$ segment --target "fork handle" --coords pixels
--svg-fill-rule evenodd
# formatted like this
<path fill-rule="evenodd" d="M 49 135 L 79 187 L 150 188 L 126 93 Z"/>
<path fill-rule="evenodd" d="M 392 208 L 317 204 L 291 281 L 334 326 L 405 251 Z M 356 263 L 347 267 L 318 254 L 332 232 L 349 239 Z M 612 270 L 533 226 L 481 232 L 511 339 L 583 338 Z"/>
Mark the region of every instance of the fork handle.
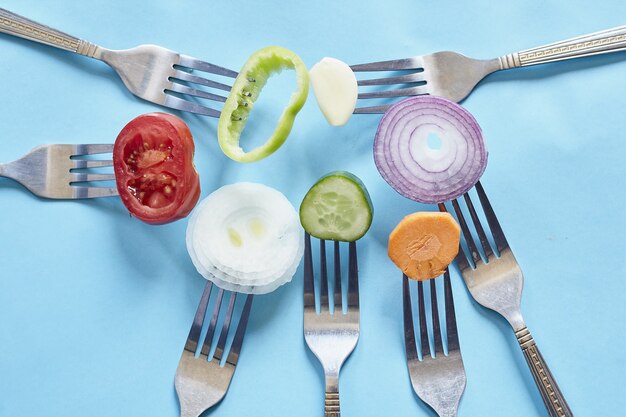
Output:
<path fill-rule="evenodd" d="M 530 332 L 526 326 L 515 332 L 519 344 L 522 350 L 526 360 L 550 417 L 574 417 L 554 378 L 538 348 Z"/>
<path fill-rule="evenodd" d="M 614 28 L 601 31 L 530 49 L 503 56 L 499 58 L 501 69 L 515 68 L 583 57 L 608 53 L 626 50 L 626 26 L 620 26 Z"/>
<path fill-rule="evenodd" d="M 0 32 L 19 37 L 86 56 L 93 57 L 99 47 L 96 45 L 23 17 L 5 9 L 0 8 Z"/>
<path fill-rule="evenodd" d="M 339 387 L 339 382 L 338 375 L 332 374 L 325 374 L 325 396 L 324 413 L 324 417 L 340 417 L 340 410 Z"/>

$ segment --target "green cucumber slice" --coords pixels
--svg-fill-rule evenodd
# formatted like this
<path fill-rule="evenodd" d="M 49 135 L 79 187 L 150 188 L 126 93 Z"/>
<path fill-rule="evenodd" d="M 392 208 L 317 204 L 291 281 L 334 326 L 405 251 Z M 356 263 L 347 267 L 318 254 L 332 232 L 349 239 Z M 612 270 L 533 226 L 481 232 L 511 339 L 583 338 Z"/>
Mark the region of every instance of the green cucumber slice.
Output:
<path fill-rule="evenodd" d="M 351 173 L 343 171 L 336 171 L 323 176 L 306 194 L 300 206 L 300 220 L 303 227 L 309 234 L 320 239 L 343 241 L 356 241 L 364 235 L 370 227 L 373 215 L 373 209 L 369 193 L 360 179 Z"/>
<path fill-rule="evenodd" d="M 306 66 L 298 55 L 288 49 L 276 46 L 271 46 L 259 50 L 252 55 L 244 65 L 235 81 L 233 86 L 221 112 L 218 124 L 218 142 L 225 155 L 238 162 L 253 162 L 265 158 L 274 152 L 284 143 L 290 132 L 297 114 L 303 106 L 308 95 L 309 78 Z M 240 136 L 246 124 L 247 118 L 269 77 L 285 69 L 295 70 L 297 86 L 281 116 L 273 133 L 264 144 L 248 152 L 244 151 L 240 145 Z"/>

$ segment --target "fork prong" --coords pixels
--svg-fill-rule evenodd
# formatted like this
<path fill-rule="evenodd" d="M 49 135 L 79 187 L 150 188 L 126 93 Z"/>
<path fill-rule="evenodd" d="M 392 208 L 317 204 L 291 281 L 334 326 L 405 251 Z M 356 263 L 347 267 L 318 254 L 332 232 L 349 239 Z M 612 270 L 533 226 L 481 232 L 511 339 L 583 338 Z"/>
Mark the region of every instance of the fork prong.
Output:
<path fill-rule="evenodd" d="M 236 78 L 238 74 L 237 72 L 216 65 L 185 55 L 180 55 L 180 57 L 178 65 L 189 68 L 205 72 L 211 73 L 228 77 Z"/>
<path fill-rule="evenodd" d="M 509 247 L 508 243 L 499 222 L 482 186 L 479 180 L 475 187 L 484 212 L 497 248 L 499 252 Z"/>
<path fill-rule="evenodd" d="M 354 241 L 349 243 L 349 257 L 348 280 L 348 310 L 359 310 L 359 294 L 358 271 L 357 246 L 356 241 Z"/>
<path fill-rule="evenodd" d="M 217 361 L 221 361 L 223 353 L 225 349 L 227 339 L 234 309 L 237 293 L 233 292 L 230 295 L 229 302 L 224 320 L 222 326 L 219 339 L 215 350 L 214 357 Z"/>
<path fill-rule="evenodd" d="M 73 157 L 85 155 L 99 154 L 106 153 L 112 153 L 114 145 L 112 144 L 78 144 L 74 146 Z"/>
<path fill-rule="evenodd" d="M 422 281 L 418 281 L 418 305 L 419 319 L 420 343 L 422 354 L 423 359 L 427 358 L 430 354 L 430 349 L 426 317 L 425 308 L 424 290 Z"/>
<path fill-rule="evenodd" d="M 205 91 L 193 88 L 180 84 L 176 83 L 172 83 L 170 87 L 166 89 L 166 93 L 170 91 L 194 97 L 211 100 L 219 102 L 226 102 L 226 97 L 225 97 Z"/>
<path fill-rule="evenodd" d="M 230 351 L 227 358 L 227 362 L 234 366 L 237 364 L 243 341 L 249 317 L 252 304 L 253 296 L 252 294 L 248 294 L 241 314 L 236 332 L 232 342 Z"/>
<path fill-rule="evenodd" d="M 194 75 L 187 72 L 178 70 L 174 74 L 171 81 L 176 80 L 184 81 L 212 88 L 223 90 L 228 92 L 231 90 L 231 86 L 218 82 Z"/>
<path fill-rule="evenodd" d="M 320 238 L 320 304 L 320 311 L 329 311 L 328 283 L 327 263 L 326 252 L 326 241 Z"/>
<path fill-rule="evenodd" d="M 96 187 L 76 186 L 72 186 L 73 195 L 73 199 L 99 198 L 104 197 L 118 196 L 118 192 L 117 188 L 113 187 Z"/>
<path fill-rule="evenodd" d="M 195 354 L 197 348 L 198 342 L 204 321 L 209 301 L 212 288 L 212 282 L 208 280 L 205 285 L 204 290 L 195 315 L 184 349 L 194 354 Z"/>
<path fill-rule="evenodd" d="M 186 100 L 182 99 L 171 94 L 166 94 L 165 100 L 163 104 L 164 106 L 183 111 L 185 111 L 202 115 L 218 118 L 220 117 L 220 111 Z"/>
<path fill-rule="evenodd" d="M 113 166 L 113 160 L 73 160 L 73 169 L 82 169 L 93 168 L 108 167 Z"/>
<path fill-rule="evenodd" d="M 457 262 L 460 269 L 461 270 L 463 270 L 470 266 L 469 265 L 468 261 L 463 251 L 461 244 L 459 242 L 459 250 L 457 255 L 455 259 L 456 259 Z M 448 212 L 447 208 L 444 203 L 439 203 L 438 206 L 440 212 Z"/>
<path fill-rule="evenodd" d="M 115 180 L 115 174 L 100 174 L 78 173 L 71 173 L 71 182 L 82 182 L 105 181 L 110 181 Z"/>
<path fill-rule="evenodd" d="M 430 282 L 431 304 L 431 308 L 433 328 L 433 333 L 435 356 L 443 353 L 443 346 L 441 332 L 437 299 L 436 286 L 435 279 L 431 279 Z"/>
<path fill-rule="evenodd" d="M 386 98 L 401 97 L 406 97 L 410 96 L 423 95 L 427 94 L 427 85 L 416 86 L 407 88 L 395 89 L 380 91 L 358 93 L 358 99 Z"/>
<path fill-rule="evenodd" d="M 420 57 L 392 60 L 360 64 L 349 66 L 354 72 L 365 71 L 391 71 L 413 69 L 419 69 L 424 66 Z"/>
<path fill-rule="evenodd" d="M 419 82 L 424 82 L 423 70 L 422 72 L 417 72 L 405 75 L 389 77 L 378 78 L 374 79 L 370 79 L 358 80 L 357 83 L 360 86 L 385 85 L 396 84 L 401 84 Z"/>
<path fill-rule="evenodd" d="M 407 361 L 415 360 L 418 359 L 417 347 L 416 346 L 414 326 L 409 283 L 409 279 L 404 273 L 402 277 L 403 295 L 403 313 L 405 346 Z"/>
<path fill-rule="evenodd" d="M 305 232 L 305 240 L 304 263 L 304 308 L 315 308 L 314 274 L 312 259 L 311 238 L 310 234 Z"/>
<path fill-rule="evenodd" d="M 465 193 L 463 197 L 471 217 L 473 223 L 478 235 L 482 248 L 485 253 L 487 261 L 493 255 L 493 251 L 484 230 L 477 213 L 468 193 Z"/>
<path fill-rule="evenodd" d="M 481 261 L 480 255 L 477 248 L 473 238 L 463 214 L 457 199 L 453 199 L 452 202 L 453 207 L 465 239 L 467 245 L 470 252 L 470 256 L 473 261 L 474 265 L 475 265 Z M 461 249 L 459 253 L 463 252 Z"/>
<path fill-rule="evenodd" d="M 341 313 L 342 311 L 342 296 L 341 273 L 341 266 L 340 245 L 340 241 L 334 241 L 334 311 Z"/>
<path fill-rule="evenodd" d="M 208 357 L 210 352 L 214 334 L 216 327 L 222 301 L 223 297 L 224 290 L 220 288 L 217 295 L 211 318 L 207 332 L 202 346 L 201 353 L 204 357 Z"/>
<path fill-rule="evenodd" d="M 446 325 L 446 329 L 448 345 L 448 352 L 458 351 L 460 348 L 456 320 L 454 302 L 450 277 L 449 269 L 447 268 L 444 274 L 444 285 L 445 305 Z"/>
<path fill-rule="evenodd" d="M 356 114 L 382 114 L 386 112 L 391 106 L 391 104 L 387 104 L 389 105 L 372 106 L 357 108 L 356 107 L 353 113 Z"/>

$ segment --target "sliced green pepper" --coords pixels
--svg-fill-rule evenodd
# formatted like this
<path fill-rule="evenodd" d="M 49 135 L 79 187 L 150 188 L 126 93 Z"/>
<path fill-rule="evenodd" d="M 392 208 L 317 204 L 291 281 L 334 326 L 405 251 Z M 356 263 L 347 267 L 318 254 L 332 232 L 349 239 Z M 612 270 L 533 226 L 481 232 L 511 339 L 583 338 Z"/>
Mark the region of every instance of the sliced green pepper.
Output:
<path fill-rule="evenodd" d="M 252 55 L 244 65 L 234 83 L 220 116 L 218 124 L 218 142 L 224 154 L 235 161 L 244 162 L 254 162 L 270 155 L 284 143 L 290 132 L 297 114 L 303 106 L 308 95 L 309 78 L 307 69 L 300 57 L 290 50 L 276 46 L 271 46 L 259 50 Z M 270 76 L 287 68 L 296 71 L 297 88 L 293 93 L 287 106 L 282 113 L 273 133 L 264 144 L 248 152 L 244 151 L 240 145 L 240 137 L 254 103 Z"/>

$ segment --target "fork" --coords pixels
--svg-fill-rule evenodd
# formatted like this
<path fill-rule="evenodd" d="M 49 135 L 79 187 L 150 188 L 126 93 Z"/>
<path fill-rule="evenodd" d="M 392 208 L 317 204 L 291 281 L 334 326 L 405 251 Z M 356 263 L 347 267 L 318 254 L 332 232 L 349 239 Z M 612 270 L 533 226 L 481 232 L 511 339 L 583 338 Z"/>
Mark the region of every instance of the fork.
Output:
<path fill-rule="evenodd" d="M 405 345 L 408 368 L 411 381 L 415 393 L 441 417 L 453 417 L 457 416 L 459 402 L 466 386 L 466 376 L 460 350 L 451 283 L 448 268 L 444 274 L 445 320 L 447 337 L 447 356 L 444 351 L 437 301 L 435 280 L 430 280 L 431 310 L 434 353 L 431 357 L 424 296 L 424 290 L 422 281 L 417 281 L 421 360 L 419 359 L 414 328 L 412 307 L 409 283 L 409 278 L 403 274 L 403 300 Z"/>
<path fill-rule="evenodd" d="M 115 180 L 114 174 L 103 174 L 79 172 L 72 172 L 72 170 L 106 167 L 112 166 L 112 160 L 100 160 L 74 159 L 88 155 L 108 153 L 112 152 L 113 144 L 80 144 L 76 145 L 62 144 L 38 146 L 22 157 L 14 161 L 4 164 L 0 164 L 0 177 L 10 178 L 20 183 L 37 196 L 52 199 L 77 199 L 116 196 L 118 192 L 115 187 L 100 187 L 84 185 L 73 185 L 76 183 L 106 181 Z"/>
<path fill-rule="evenodd" d="M 463 100 L 484 77 L 496 71 L 601 54 L 626 50 L 626 25 L 565 40 L 487 60 L 481 60 L 470 58 L 455 52 L 445 51 L 410 58 L 369 63 L 350 66 L 354 72 L 387 71 L 403 71 L 407 74 L 358 81 L 359 86 L 400 85 L 399 88 L 382 91 L 360 92 L 358 99 L 389 98 L 429 94 L 443 97 L 456 102 Z M 357 108 L 353 113 L 384 113 L 391 104 Z"/>
<path fill-rule="evenodd" d="M 121 50 L 110 50 L 41 24 L 4 9 L 0 8 L 0 32 L 37 42 L 103 61 L 115 70 L 128 89 L 137 96 L 151 102 L 175 109 L 213 117 L 219 117 L 220 111 L 192 101 L 199 98 L 224 103 L 226 97 L 206 91 L 197 87 L 208 87 L 229 92 L 231 87 L 226 84 L 191 74 L 195 70 L 226 77 L 236 78 L 237 72 L 185 55 L 154 45 L 141 45 L 131 49 Z"/>
<path fill-rule="evenodd" d="M 483 259 L 460 206 L 458 199 L 452 200 L 452 205 L 462 230 L 468 250 L 460 250 L 456 258 L 460 271 L 471 294 L 478 303 L 501 314 L 509 323 L 515 332 L 516 337 L 550 417 L 570 417 L 574 415 L 570 409 L 523 319 L 520 308 L 523 283 L 523 274 L 506 239 L 498 220 L 481 183 L 477 182 L 475 188 L 495 245 L 493 249 L 468 193 L 465 193 L 463 197 L 484 255 Z M 439 209 L 444 212 L 445 206 L 440 203 Z"/>
<path fill-rule="evenodd" d="M 314 273 L 312 258 L 311 237 L 307 232 L 305 238 L 304 269 L 304 338 L 309 348 L 319 360 L 324 370 L 325 378 L 325 417 L 340 417 L 339 382 L 339 373 L 341 366 L 354 349 L 359 337 L 359 302 L 358 279 L 357 250 L 356 242 L 348 242 L 348 267 L 347 312 L 343 313 L 342 302 L 340 241 L 333 241 L 334 249 L 334 287 L 333 291 L 334 313 L 330 313 L 328 278 L 326 252 L 326 240 L 320 240 L 320 313 L 316 312 Z"/>
<path fill-rule="evenodd" d="M 228 389 L 238 361 L 252 304 L 253 296 L 248 294 L 227 356 L 223 367 L 220 363 L 225 354 L 226 344 L 233 315 L 237 293 L 231 293 L 215 352 L 212 357 L 209 357 L 224 295 L 224 290 L 220 288 L 217 294 L 209 326 L 199 356 L 195 356 L 209 302 L 213 285 L 209 280 L 205 287 L 190 330 L 175 376 L 175 388 L 179 400 L 181 417 L 199 417 L 202 413 L 222 400 Z"/>

